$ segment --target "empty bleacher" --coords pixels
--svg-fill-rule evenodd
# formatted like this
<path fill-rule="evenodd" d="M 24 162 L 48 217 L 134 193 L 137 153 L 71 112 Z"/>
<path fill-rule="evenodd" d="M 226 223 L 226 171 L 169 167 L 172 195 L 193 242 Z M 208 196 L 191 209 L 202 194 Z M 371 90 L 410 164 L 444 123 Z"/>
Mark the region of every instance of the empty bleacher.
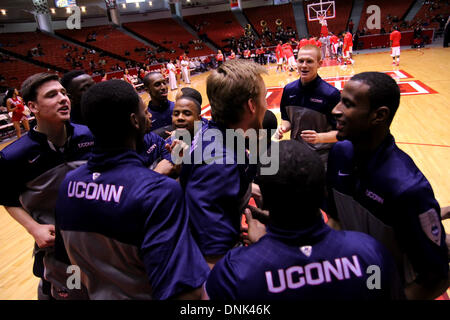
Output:
<path fill-rule="evenodd" d="M 174 52 L 167 52 L 156 55 L 161 58 L 175 58 L 182 55 L 185 51 L 185 50 L 179 47 L 180 43 L 185 47 L 189 47 L 189 57 L 196 57 L 213 53 L 203 42 L 201 50 L 195 50 L 195 44 L 189 44 L 190 41 L 195 40 L 200 40 L 185 29 L 172 18 L 167 18 L 165 19 L 161 19 L 146 21 L 127 23 L 123 25 L 135 33 L 144 37 Z"/>
<path fill-rule="evenodd" d="M 344 0 L 335 0 L 335 13 L 336 17 L 332 19 L 327 19 L 328 30 L 332 32 L 336 35 L 346 31 L 347 26 L 350 16 L 353 4 L 352 5 L 352 1 Z M 319 21 L 308 21 L 308 14 L 307 5 L 313 3 L 309 2 L 304 2 L 304 6 L 305 18 L 307 22 L 308 29 L 308 33 L 313 36 L 320 37 L 320 33 L 321 27 Z"/>
<path fill-rule="evenodd" d="M 129 59 L 143 63 L 146 62 L 145 56 L 145 52 L 141 51 L 137 52 L 134 51 L 135 48 L 142 48 L 149 49 L 150 47 L 126 34 L 110 25 L 102 25 L 104 26 L 87 27 L 77 30 L 76 29 L 70 30 L 61 30 L 57 32 L 78 41 L 88 43 L 88 44 Z M 87 42 L 88 35 L 94 32 L 96 33 L 96 40 L 91 42 Z M 124 55 L 127 50 L 131 54 L 128 56 Z"/>
<path fill-rule="evenodd" d="M 435 21 L 435 16 L 442 15 L 446 19 L 450 14 L 450 4 L 446 1 L 440 1 L 434 0 L 436 1 L 424 1 L 423 5 L 419 11 L 413 19 L 411 25 L 419 24 L 427 28 L 433 28 L 438 30 L 440 26 L 439 22 Z"/>
<path fill-rule="evenodd" d="M 6 79 L 0 83 L 2 86 L 9 87 L 14 87 L 20 89 L 22 82 L 28 77 L 36 73 L 44 72 L 48 72 L 55 73 L 55 70 L 49 70 L 46 68 L 40 67 L 33 64 L 29 63 L 13 58 L 9 61 L 4 61 L 0 63 L 1 74 Z"/>
<path fill-rule="evenodd" d="M 89 61 L 93 59 L 96 64 L 101 58 L 98 52 L 94 53 L 85 52 L 83 55 L 85 48 L 53 37 L 41 32 L 28 32 L 26 33 L 4 33 L 0 34 L 0 43 L 7 49 L 13 52 L 26 56 L 31 49 L 37 48 L 38 44 L 42 47 L 42 51 L 45 55 L 35 56 L 29 56 L 29 58 L 37 61 L 41 61 L 68 70 L 72 69 L 72 64 L 70 61 L 66 61 L 66 54 L 72 51 L 72 57 L 81 62 L 83 69 L 90 72 Z M 110 57 L 103 57 L 106 62 L 104 68 L 107 72 L 110 68 L 110 67 L 118 63 L 119 65 L 124 66 L 123 62 Z M 82 57 L 85 59 L 78 59 Z"/>
<path fill-rule="evenodd" d="M 238 39 L 244 34 L 244 30 L 231 11 L 226 11 L 222 12 L 217 12 L 213 14 L 206 14 L 187 16 L 182 18 L 192 26 L 200 29 L 199 34 L 204 34 L 219 47 L 223 47 L 227 45 L 229 39 L 233 38 Z"/>

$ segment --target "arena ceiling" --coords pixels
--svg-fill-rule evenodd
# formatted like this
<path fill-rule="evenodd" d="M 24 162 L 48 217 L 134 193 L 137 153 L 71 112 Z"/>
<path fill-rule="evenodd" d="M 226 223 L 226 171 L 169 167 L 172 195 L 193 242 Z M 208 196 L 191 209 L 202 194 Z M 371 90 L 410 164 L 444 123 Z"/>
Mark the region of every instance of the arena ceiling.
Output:
<path fill-rule="evenodd" d="M 5 23 L 10 23 L 31 22 L 35 21 L 33 13 L 34 8 L 32 0 L 0 0 L 0 10 L 4 10 L 6 14 L 0 11 L 0 24 Z M 119 10 L 121 14 L 131 14 L 151 12 L 154 11 L 168 10 L 164 2 L 168 0 L 146 0 L 140 4 L 138 9 L 134 3 L 128 3 L 125 8 L 123 5 L 127 0 L 117 0 Z M 76 0 L 77 5 L 81 7 L 85 7 L 86 12 L 82 12 L 82 17 L 87 18 L 97 17 L 106 15 L 106 6 L 104 0 Z M 180 0 L 183 4 L 183 8 L 187 8 L 195 6 L 206 6 L 226 3 L 230 0 Z M 51 12 L 52 20 L 59 20 L 66 19 L 71 13 L 67 13 L 65 8 L 56 8 L 55 4 L 55 0 L 47 0 L 49 8 L 53 8 L 55 12 Z"/>

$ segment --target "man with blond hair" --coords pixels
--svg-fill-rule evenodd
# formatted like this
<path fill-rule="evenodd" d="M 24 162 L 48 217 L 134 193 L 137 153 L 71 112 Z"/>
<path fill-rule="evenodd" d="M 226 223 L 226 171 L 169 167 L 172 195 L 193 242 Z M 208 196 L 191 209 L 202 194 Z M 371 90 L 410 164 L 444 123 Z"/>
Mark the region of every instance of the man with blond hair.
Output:
<path fill-rule="evenodd" d="M 204 124 L 194 137 L 191 152 L 191 164 L 184 164 L 181 174 L 180 181 L 185 191 L 186 204 L 190 219 L 193 236 L 211 269 L 218 260 L 238 243 L 239 239 L 241 215 L 250 197 L 251 183 L 256 173 L 256 165 L 250 165 L 244 142 L 229 148 L 230 139 L 225 139 L 226 133 L 230 133 L 229 129 L 238 130 L 233 132 L 241 141 L 245 140 L 241 133 L 248 133 L 253 129 L 257 130 L 262 128 L 262 123 L 266 109 L 266 88 L 261 75 L 267 73 L 265 68 L 251 61 L 239 60 L 232 60 L 224 63 L 211 73 L 207 80 L 207 93 L 211 106 L 212 120 Z"/>
<path fill-rule="evenodd" d="M 318 70 L 322 64 L 322 58 L 320 50 L 317 46 L 311 45 L 307 45 L 299 49 L 297 62 L 300 79 L 292 82 L 284 87 L 280 107 L 282 123 L 277 130 L 277 136 L 281 139 L 284 133 L 291 131 L 291 139 L 295 139 L 307 145 L 318 153 L 322 161 L 326 163 L 329 149 L 336 140 L 335 120 L 332 116 L 331 111 L 340 100 L 340 94 L 338 90 L 323 80 L 318 74 Z"/>

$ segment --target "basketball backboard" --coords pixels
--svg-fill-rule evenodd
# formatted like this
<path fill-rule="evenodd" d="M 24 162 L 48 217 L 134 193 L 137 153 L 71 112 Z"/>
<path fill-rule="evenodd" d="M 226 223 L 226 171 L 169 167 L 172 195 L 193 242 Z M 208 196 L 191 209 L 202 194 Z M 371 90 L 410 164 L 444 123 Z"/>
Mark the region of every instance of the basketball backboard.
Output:
<path fill-rule="evenodd" d="M 324 1 L 324 2 L 320 0 L 320 1 L 315 3 L 309 4 L 307 6 L 307 10 L 308 20 L 311 21 L 320 21 L 319 17 L 322 16 L 326 19 L 332 19 L 336 17 L 335 6 L 335 1 Z"/>

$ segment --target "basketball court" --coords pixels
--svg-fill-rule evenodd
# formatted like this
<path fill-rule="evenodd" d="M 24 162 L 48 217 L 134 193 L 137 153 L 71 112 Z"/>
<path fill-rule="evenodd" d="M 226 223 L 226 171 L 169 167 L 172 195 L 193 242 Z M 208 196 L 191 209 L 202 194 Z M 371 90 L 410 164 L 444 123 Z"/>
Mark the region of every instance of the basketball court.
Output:
<path fill-rule="evenodd" d="M 402 50 L 400 67 L 392 67 L 389 51 L 354 55 L 355 64 L 344 69 L 340 66 L 322 67 L 319 71 L 320 76 L 341 90 L 346 82 L 353 74 L 365 71 L 382 71 L 391 75 L 399 84 L 402 93 L 400 106 L 392 125 L 392 132 L 400 148 L 409 154 L 431 183 L 437 199 L 442 207 L 450 205 L 450 137 L 448 126 L 450 122 L 449 104 L 450 98 L 450 75 L 447 71 L 450 58 L 450 50 L 436 47 L 417 50 Z M 37 278 L 32 275 L 32 255 L 33 239 L 20 225 L 11 218 L 4 208 L 0 206 L 0 299 L 36 299 Z M 272 110 L 280 122 L 279 104 L 283 87 L 288 83 L 297 79 L 296 72 L 275 73 L 276 64 L 267 66 L 269 74 L 263 76 L 268 90 L 267 94 L 268 108 Z M 202 114 L 206 117 L 210 117 L 209 104 L 206 93 L 205 81 L 210 72 L 191 77 L 191 86 L 201 92 L 203 99 Z M 450 234 L 450 220 L 443 223 Z M 169 94 L 169 99 L 174 100 L 176 90 Z M 148 103 L 149 95 L 143 94 L 144 101 Z M 8 144 L 3 142 L 1 148 Z"/>
<path fill-rule="evenodd" d="M 449 103 L 450 99 L 450 76 L 447 65 L 450 61 L 450 49 L 434 46 L 423 49 L 414 49 L 402 48 L 400 66 L 391 66 L 392 60 L 388 49 L 377 52 L 362 53 L 354 52 L 353 57 L 355 64 L 344 67 L 327 60 L 319 71 L 319 75 L 328 82 L 341 90 L 353 74 L 366 71 L 378 71 L 387 73 L 397 81 L 401 90 L 401 103 L 393 122 L 391 130 L 399 147 L 410 155 L 432 186 L 437 200 L 442 207 L 450 206 L 450 134 L 448 129 L 450 121 Z M 32 251 L 34 240 L 18 223 L 14 221 L 2 206 L 0 206 L 0 300 L 30 300 L 37 299 L 37 287 L 39 279 L 33 276 L 32 271 L 33 260 Z M 288 72 L 276 73 L 276 64 L 267 65 L 268 74 L 263 76 L 267 89 L 268 108 L 274 112 L 280 124 L 279 104 L 284 86 L 298 78 L 297 72 Z M 325 17 L 331 19 L 335 17 L 334 1 L 323 1 L 319 4 L 308 5 L 308 20 L 318 23 Z M 211 116 L 209 103 L 206 92 L 206 79 L 210 72 L 192 76 L 190 86 L 200 91 L 203 97 L 202 115 L 207 118 Z M 450 233 L 450 219 L 443 222 L 447 232 Z M 168 98 L 173 101 L 177 91 L 171 91 Z M 149 100 L 149 95 L 145 93 L 141 95 L 146 104 Z M 0 143 L 0 150 L 13 141 Z M 448 295 L 443 297 L 448 299 Z"/>

